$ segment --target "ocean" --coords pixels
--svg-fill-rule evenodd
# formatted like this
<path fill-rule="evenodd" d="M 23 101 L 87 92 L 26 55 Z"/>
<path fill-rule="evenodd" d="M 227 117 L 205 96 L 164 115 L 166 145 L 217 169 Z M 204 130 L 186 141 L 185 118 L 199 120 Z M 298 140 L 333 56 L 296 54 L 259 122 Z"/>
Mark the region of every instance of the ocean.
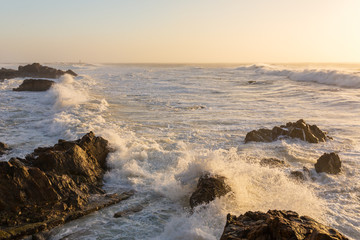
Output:
<path fill-rule="evenodd" d="M 13 157 L 23 157 L 37 147 L 54 145 L 58 139 L 75 140 L 90 131 L 109 140 L 114 151 L 108 157 L 109 170 L 104 177 L 104 189 L 111 193 L 134 189 L 136 193 L 132 198 L 56 228 L 52 230 L 51 239 L 184 239 L 211 240 L 220 238 L 225 224 L 227 212 L 239 216 L 247 211 L 292 210 L 331 226 L 353 239 L 360 239 L 360 64 L 236 64 L 230 65 L 176 64 L 86 64 L 53 63 L 45 65 L 65 70 L 70 69 L 78 73 L 79 77 L 63 76 L 48 92 L 15 92 L 11 89 L 16 87 L 24 80 L 19 78 L 0 82 L 0 141 L 7 143 L 13 150 L 8 154 L 0 157 L 0 161 L 6 161 Z M 283 139 L 270 143 L 243 143 L 246 133 L 255 129 L 273 127 L 303 119 L 309 124 L 315 124 L 334 139 L 323 143 L 313 144 L 296 139 Z M 200 206 L 191 211 L 189 204 L 189 197 L 196 187 L 197 181 L 204 171 L 224 176 L 233 193 L 215 200 L 206 207 Z M 317 174 L 313 165 L 324 152 L 337 152 L 342 160 L 342 171 L 339 175 Z M 290 165 L 283 168 L 272 168 L 259 165 L 261 159 L 271 157 L 284 160 Z M 311 179 L 301 182 L 289 178 L 290 171 L 301 170 L 305 165 L 310 171 Z M 140 205 L 143 210 L 121 218 L 113 218 L 114 213 Z M 2 64 L 1 67 L 17 68 L 18 64 Z"/>

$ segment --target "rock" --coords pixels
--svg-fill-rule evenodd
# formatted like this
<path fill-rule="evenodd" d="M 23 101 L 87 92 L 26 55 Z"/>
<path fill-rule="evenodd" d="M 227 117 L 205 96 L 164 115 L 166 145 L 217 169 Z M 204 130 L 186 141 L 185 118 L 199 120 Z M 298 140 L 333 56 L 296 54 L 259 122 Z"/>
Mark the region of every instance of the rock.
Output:
<path fill-rule="evenodd" d="M 305 180 L 305 176 L 303 172 L 299 171 L 291 171 L 290 173 L 290 177 L 294 179 L 299 181 L 303 181 Z"/>
<path fill-rule="evenodd" d="M 2 80 L 7 79 L 15 78 L 17 75 L 17 70 L 11 69 L 1 68 L 0 71 L 0 81 L 4 81 Z"/>
<path fill-rule="evenodd" d="M 4 154 L 6 154 L 7 151 L 10 150 L 9 146 L 7 144 L 0 142 L 0 156 Z"/>
<path fill-rule="evenodd" d="M 6 69 L 4 68 L 0 69 L 0 80 L 15 78 L 20 77 L 45 78 L 58 78 L 63 75 L 65 74 L 69 74 L 73 76 L 77 76 L 77 74 L 71 70 L 64 71 L 42 65 L 38 63 L 34 63 L 27 65 L 18 67 L 18 70 L 10 69 Z"/>
<path fill-rule="evenodd" d="M 105 191 L 101 189 L 102 183 L 102 177 L 105 172 L 106 158 L 109 151 L 107 140 L 96 136 L 91 132 L 76 141 L 60 141 L 52 147 L 38 148 L 31 154 L 27 155 L 25 159 L 13 158 L 6 162 L 0 162 L 0 239 L 12 239 L 35 234 L 40 231 L 46 230 L 97 210 L 128 198 L 135 193 L 130 192 L 119 195 L 105 195 Z"/>
<path fill-rule="evenodd" d="M 211 175 L 208 173 L 200 177 L 197 186 L 196 190 L 193 193 L 190 198 L 190 204 L 191 208 L 193 208 L 198 205 L 212 201 L 217 197 L 220 197 L 226 195 L 229 191 L 230 193 L 231 189 L 225 182 L 225 177 L 217 175 Z"/>
<path fill-rule="evenodd" d="M 260 163 L 261 166 L 278 167 L 285 167 L 289 166 L 284 160 L 280 160 L 275 158 L 265 158 L 261 160 Z"/>
<path fill-rule="evenodd" d="M 304 240 L 347 240 L 349 239 L 334 229 L 317 222 L 312 218 L 305 216 L 299 216 L 296 212 L 290 211 L 269 210 L 267 213 L 259 212 L 252 212 L 250 211 L 238 217 L 228 214 L 227 217 L 227 221 L 222 235 L 220 240 L 240 240 L 244 239 L 251 240 L 285 239 Z"/>
<path fill-rule="evenodd" d="M 114 214 L 114 218 L 118 218 L 130 215 L 134 213 L 135 213 L 139 212 L 143 210 L 143 206 L 139 205 L 139 206 L 132 207 L 128 209 L 126 209 L 122 211 L 120 211 Z"/>
<path fill-rule="evenodd" d="M 25 79 L 21 85 L 17 88 L 14 88 L 13 91 L 47 91 L 55 82 L 50 80 L 38 79 Z"/>
<path fill-rule="evenodd" d="M 324 142 L 328 139 L 333 139 L 325 134 L 327 133 L 322 131 L 315 125 L 306 124 L 304 120 L 301 119 L 296 122 L 292 123 L 290 122 L 285 125 L 281 125 L 280 127 L 276 126 L 271 130 L 269 129 L 264 129 L 254 130 L 248 133 L 245 138 L 245 143 L 253 141 L 258 142 L 271 142 L 277 140 L 281 136 L 286 137 L 297 138 L 307 142 L 312 143 Z"/>
<path fill-rule="evenodd" d="M 323 172 L 331 174 L 338 174 L 341 170 L 341 162 L 339 157 L 337 153 L 331 152 L 333 153 L 325 153 L 318 159 L 316 164 L 315 165 L 315 169 L 317 173 Z"/>

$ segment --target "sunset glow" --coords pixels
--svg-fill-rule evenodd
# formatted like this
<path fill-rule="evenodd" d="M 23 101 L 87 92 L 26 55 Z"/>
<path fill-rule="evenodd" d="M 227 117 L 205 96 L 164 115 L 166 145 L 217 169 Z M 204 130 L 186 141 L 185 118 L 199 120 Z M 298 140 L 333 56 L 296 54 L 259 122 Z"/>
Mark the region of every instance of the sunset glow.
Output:
<path fill-rule="evenodd" d="M 33 1 L 18 1 L 2 0 L 0 11 L 0 27 L 2 31 L 0 41 L 0 62 L 43 61 L 126 62 L 272 62 L 360 62 L 360 27 L 360 2 L 356 0 L 343 0 L 294 1 L 280 0 L 273 1 L 261 0 L 250 1 L 238 0 L 216 1 L 105 1 L 62 1 L 58 2 L 41 0 Z"/>

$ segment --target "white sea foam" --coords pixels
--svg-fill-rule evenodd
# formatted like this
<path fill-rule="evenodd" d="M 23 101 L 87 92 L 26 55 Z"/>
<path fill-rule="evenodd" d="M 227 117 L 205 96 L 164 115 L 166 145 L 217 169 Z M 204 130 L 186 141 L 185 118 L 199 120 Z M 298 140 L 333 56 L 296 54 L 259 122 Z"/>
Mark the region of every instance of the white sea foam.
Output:
<path fill-rule="evenodd" d="M 345 79 L 349 72 L 337 70 L 308 70 L 282 67 L 262 64 L 245 67 L 241 69 L 218 68 L 118 66 L 105 66 L 94 68 L 79 68 L 83 74 L 75 78 L 64 76 L 49 93 L 12 92 L 11 88 L 19 85 L 23 79 L 8 80 L 0 84 L 0 125 L 1 141 L 12 143 L 14 156 L 23 156 L 40 145 L 51 145 L 59 139 L 76 139 L 91 130 L 109 140 L 113 152 L 108 155 L 109 170 L 105 175 L 104 188 L 109 192 L 118 192 L 135 188 L 136 193 L 131 199 L 68 224 L 58 230 L 51 239 L 71 238 L 82 239 L 96 238 L 101 239 L 127 238 L 132 239 L 219 239 L 224 226 L 226 213 L 238 215 L 248 211 L 266 211 L 270 209 L 293 210 L 329 224 L 356 239 L 360 238 L 358 209 L 359 205 L 359 125 L 356 120 L 360 113 L 359 97 L 357 92 L 349 88 L 342 88 L 327 95 L 323 85 L 301 83 L 312 87 L 303 92 L 296 81 L 310 81 L 314 78 L 325 79 L 327 84 L 333 76 L 345 72 Z M 334 137 L 333 141 L 317 144 L 310 144 L 291 139 L 267 143 L 243 143 L 246 132 L 263 127 L 270 127 L 303 118 L 310 124 L 316 124 Z M 198 178 L 204 171 L 225 176 L 233 192 L 210 203 L 207 207 L 198 206 L 192 214 L 189 208 L 189 197 L 196 187 Z M 313 165 L 322 152 L 338 151 L 343 162 L 342 174 L 334 176 L 316 173 Z M 279 169 L 260 166 L 259 161 L 265 157 L 274 157 L 286 160 L 291 166 Z M 289 179 L 290 171 L 299 170 L 304 166 L 309 168 L 313 179 L 300 183 Z M 122 218 L 113 219 L 114 212 L 138 205 L 145 207 L 142 211 Z M 267 85 L 239 84 L 239 81 L 266 81 L 270 78 L 272 82 Z M 189 111 L 188 106 L 207 106 L 196 111 Z M 283 81 L 287 77 L 295 81 Z M 7 155 L 0 160 L 9 160 Z"/>
<path fill-rule="evenodd" d="M 56 101 L 55 103 L 55 107 L 60 107 L 58 108 L 76 105 L 86 102 L 88 99 L 87 92 L 81 89 L 80 90 L 81 85 L 76 83 L 76 82 L 72 76 L 68 74 L 65 74 L 64 76 L 60 78 L 60 81 L 51 88 L 50 91 L 55 97 Z"/>
<path fill-rule="evenodd" d="M 262 65 L 255 65 L 240 67 L 236 70 L 244 70 L 242 71 L 250 70 L 254 71 L 259 74 L 280 76 L 284 76 L 289 78 L 290 80 L 299 81 L 310 82 L 314 82 L 322 84 L 334 85 L 342 87 L 360 88 L 360 73 L 341 70 L 317 69 L 290 69 L 278 66 L 272 65 L 260 64 Z"/>

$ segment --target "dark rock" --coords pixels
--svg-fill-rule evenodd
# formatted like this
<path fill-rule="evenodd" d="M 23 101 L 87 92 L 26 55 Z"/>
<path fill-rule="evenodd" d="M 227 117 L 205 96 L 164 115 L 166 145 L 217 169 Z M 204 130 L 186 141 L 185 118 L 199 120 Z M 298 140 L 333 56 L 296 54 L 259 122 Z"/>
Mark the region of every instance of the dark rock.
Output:
<path fill-rule="evenodd" d="M 265 240 L 280 239 L 307 240 L 347 240 L 349 239 L 334 229 L 317 222 L 312 218 L 305 216 L 299 216 L 296 212 L 290 211 L 269 210 L 267 213 L 259 212 L 246 212 L 245 214 L 238 217 L 228 214 L 227 217 L 227 221 L 222 235 L 220 240 L 241 240 L 245 239 L 250 240 Z"/>
<path fill-rule="evenodd" d="M 303 181 L 305 180 L 305 176 L 303 172 L 299 171 L 291 171 L 290 173 L 290 177 L 296 180 Z"/>
<path fill-rule="evenodd" d="M 265 158 L 260 161 L 260 165 L 264 166 L 277 167 L 285 167 L 289 166 L 284 160 L 280 160 L 275 158 Z"/>
<path fill-rule="evenodd" d="M 139 206 L 132 207 L 128 209 L 126 209 L 122 211 L 120 211 L 114 214 L 114 218 L 118 218 L 130 215 L 134 213 L 135 213 L 139 212 L 143 210 L 143 206 L 139 205 Z"/>
<path fill-rule="evenodd" d="M 268 129 L 264 129 L 254 130 L 248 133 L 245 138 L 245 143 L 252 141 L 259 142 L 271 142 L 277 140 L 280 136 L 287 137 L 296 138 L 312 143 L 324 142 L 328 139 L 331 139 L 331 137 L 327 136 L 325 132 L 321 131 L 316 125 L 312 125 L 306 124 L 304 120 L 301 119 L 296 122 L 292 123 L 290 122 L 285 125 L 279 126 L 281 127 L 275 126 L 272 130 Z"/>
<path fill-rule="evenodd" d="M 31 154 L 27 155 L 25 159 L 13 158 L 6 162 L 0 162 L 0 239 L 12 239 L 27 235 L 31 235 L 85 215 L 91 212 L 128 198 L 134 194 L 133 192 L 126 193 L 119 195 L 105 195 L 102 189 L 102 177 L 105 171 L 106 157 L 109 152 L 108 143 L 105 139 L 96 136 L 91 132 L 76 141 L 60 141 L 52 147 L 38 148 Z"/>
<path fill-rule="evenodd" d="M 13 91 L 47 91 L 55 82 L 50 80 L 38 79 L 25 79 L 21 85 L 17 88 L 14 88 Z"/>
<path fill-rule="evenodd" d="M 217 175 L 211 175 L 208 173 L 200 177 L 196 189 L 190 198 L 190 204 L 191 208 L 193 208 L 198 205 L 212 201 L 217 197 L 220 197 L 226 195 L 229 191 L 230 193 L 231 189 L 225 182 L 225 177 Z"/>
<path fill-rule="evenodd" d="M 12 69 L 8 69 L 2 68 L 0 70 L 0 81 L 5 80 L 3 79 L 8 79 L 15 78 L 17 75 L 17 70 Z"/>
<path fill-rule="evenodd" d="M 274 139 L 272 131 L 268 129 L 260 129 L 258 130 L 254 130 L 248 133 L 247 134 L 245 139 L 245 143 L 252 141 L 259 142 L 270 142 L 274 141 Z"/>
<path fill-rule="evenodd" d="M 315 165 L 315 169 L 317 173 L 323 172 L 331 174 L 338 174 L 341 170 L 341 162 L 339 157 L 337 153 L 331 152 L 333 153 L 325 153 L 318 159 L 316 164 Z"/>
<path fill-rule="evenodd" d="M 18 70 L 10 69 L 6 69 L 4 68 L 0 69 L 0 80 L 15 78 L 20 77 L 24 77 L 43 78 L 58 78 L 63 75 L 65 74 L 69 74 L 73 76 L 77 76 L 77 74 L 71 70 L 64 71 L 42 65 L 38 63 L 34 63 L 27 65 L 18 67 Z"/>
<path fill-rule="evenodd" d="M 0 156 L 7 153 L 8 150 L 11 150 L 7 144 L 0 142 Z"/>

